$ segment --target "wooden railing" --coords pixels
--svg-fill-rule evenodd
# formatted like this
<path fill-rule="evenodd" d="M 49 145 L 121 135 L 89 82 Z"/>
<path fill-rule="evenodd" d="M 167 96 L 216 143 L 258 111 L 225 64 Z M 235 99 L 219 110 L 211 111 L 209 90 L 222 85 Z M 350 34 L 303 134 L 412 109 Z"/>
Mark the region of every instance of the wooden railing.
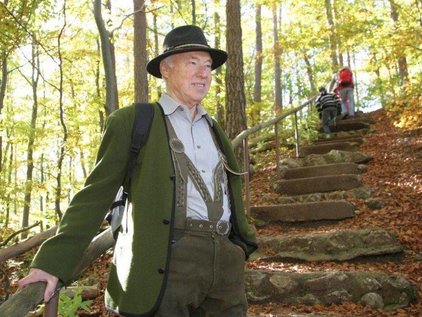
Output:
<path fill-rule="evenodd" d="M 45 282 L 37 282 L 39 283 L 30 284 L 26 287 L 13 295 L 0 306 L 0 317 L 23 317 L 36 308 L 43 300 L 45 288 Z M 95 260 L 113 246 L 114 240 L 110 228 L 107 229 L 95 237 L 85 252 L 83 257 L 79 265 L 74 271 L 73 280 L 77 280 L 81 273 Z M 57 317 L 58 297 L 58 292 L 55 297 L 46 304 L 44 311 L 44 317 Z"/>
<path fill-rule="evenodd" d="M 280 167 L 280 146 L 278 128 L 279 130 L 279 123 L 284 119 L 292 115 L 294 116 L 294 129 L 295 151 L 296 157 L 299 157 L 300 147 L 300 136 L 298 126 L 298 112 L 308 106 L 308 107 L 312 106 L 316 98 L 316 95 L 299 106 L 294 108 L 289 109 L 278 116 L 270 120 L 243 131 L 232 140 L 232 144 L 234 148 L 241 146 L 243 146 L 243 167 L 245 171 L 249 171 L 249 160 L 248 137 L 253 134 L 265 128 L 274 126 L 275 138 L 276 164 L 276 171 L 279 175 Z M 249 216 L 250 210 L 250 188 L 249 184 L 250 182 L 249 173 L 245 173 L 245 206 L 246 212 Z"/>
<path fill-rule="evenodd" d="M 298 112 L 308 106 L 312 105 L 316 97 L 313 97 L 297 107 L 289 109 L 284 112 L 280 115 L 266 122 L 243 131 L 232 140 L 233 147 L 236 148 L 242 145 L 244 154 L 243 161 L 243 165 L 246 171 L 249 171 L 248 138 L 249 136 L 263 129 L 274 126 L 275 133 L 277 172 L 279 172 L 279 165 L 280 157 L 278 127 L 280 122 L 284 119 L 292 115 L 294 116 L 294 135 L 296 156 L 299 156 L 300 138 L 298 126 Z M 31 284 L 16 293 L 0 306 L 0 316 L 15 317 L 23 317 L 36 308 L 43 301 L 43 297 L 45 286 L 44 282 Z M 85 252 L 80 264 L 75 270 L 73 280 L 77 280 L 81 273 L 96 259 L 114 245 L 114 241 L 110 229 L 107 230 L 96 236 L 88 248 Z M 45 305 L 44 313 L 43 317 L 57 317 L 59 292 Z M 250 200 L 249 173 L 245 173 L 245 204 L 246 212 L 249 213 L 250 207 Z"/>

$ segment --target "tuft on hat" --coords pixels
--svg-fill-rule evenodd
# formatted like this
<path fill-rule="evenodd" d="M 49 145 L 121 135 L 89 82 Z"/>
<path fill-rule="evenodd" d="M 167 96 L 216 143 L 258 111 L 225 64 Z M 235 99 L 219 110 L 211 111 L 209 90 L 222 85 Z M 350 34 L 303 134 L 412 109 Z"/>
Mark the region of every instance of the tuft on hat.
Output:
<path fill-rule="evenodd" d="M 151 60 L 147 65 L 147 71 L 152 75 L 159 78 L 162 77 L 160 70 L 160 62 L 167 57 L 174 54 L 192 51 L 206 51 L 211 55 L 212 61 L 212 71 L 224 64 L 227 59 L 227 53 L 222 50 L 211 48 L 208 44 L 202 29 L 193 25 L 186 25 L 174 29 L 167 34 L 164 40 L 163 46 L 164 52 Z"/>

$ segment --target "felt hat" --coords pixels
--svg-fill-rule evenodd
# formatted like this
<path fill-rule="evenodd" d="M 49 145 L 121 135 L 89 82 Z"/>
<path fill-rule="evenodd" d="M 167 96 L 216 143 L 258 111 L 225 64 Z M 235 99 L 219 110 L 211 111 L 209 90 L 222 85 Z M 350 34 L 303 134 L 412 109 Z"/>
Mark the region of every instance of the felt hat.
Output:
<path fill-rule="evenodd" d="M 147 72 L 156 77 L 161 78 L 162 76 L 160 72 L 160 62 L 167 57 L 174 54 L 192 51 L 206 51 L 211 55 L 212 61 L 212 68 L 213 70 L 224 64 L 227 59 L 227 53 L 222 50 L 211 48 L 208 44 L 202 29 L 193 25 L 185 25 L 174 29 L 167 34 L 164 40 L 163 47 L 164 52 L 147 63 Z"/>

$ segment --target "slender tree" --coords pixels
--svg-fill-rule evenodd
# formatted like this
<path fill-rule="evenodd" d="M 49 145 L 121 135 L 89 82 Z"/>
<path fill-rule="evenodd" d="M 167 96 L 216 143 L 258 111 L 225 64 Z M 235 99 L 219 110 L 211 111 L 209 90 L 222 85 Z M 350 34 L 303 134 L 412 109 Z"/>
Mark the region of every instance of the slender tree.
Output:
<path fill-rule="evenodd" d="M 330 31 L 329 36 L 330 52 L 332 63 L 332 71 L 335 72 L 338 70 L 339 66 L 338 58 L 337 53 L 337 38 L 335 30 L 335 25 L 333 17 L 333 9 L 331 4 L 331 0 L 325 0 L 324 2 L 325 4 L 326 16 L 329 26 Z"/>
<path fill-rule="evenodd" d="M 196 9 L 196 2 L 195 0 L 191 0 L 191 10 L 192 24 L 195 25 L 197 24 Z"/>
<path fill-rule="evenodd" d="M 263 100 L 261 99 L 262 87 L 262 78 L 263 56 L 262 30 L 261 12 L 262 8 L 262 4 L 256 4 L 255 26 L 256 34 L 255 40 L 256 44 L 255 62 L 254 90 L 254 96 L 253 94 L 254 103 L 259 103 Z"/>
<path fill-rule="evenodd" d="M 399 48 L 396 55 L 398 56 L 397 59 L 399 74 L 401 85 L 405 85 L 404 84 L 409 82 L 409 78 L 407 62 L 406 56 L 403 53 L 403 49 Z M 389 0 L 390 7 L 391 17 L 394 23 L 395 32 L 396 31 L 400 28 L 399 12 L 398 14 L 398 12 L 397 5 L 394 0 Z"/>
<path fill-rule="evenodd" d="M 281 77 L 282 75 L 280 59 L 281 57 L 281 48 L 279 40 L 278 31 L 278 22 L 277 9 L 277 5 L 274 3 L 272 6 L 273 30 L 273 34 L 274 48 L 273 52 L 274 56 L 274 97 L 275 95 L 274 106 L 275 110 L 277 111 L 283 108 L 282 96 Z"/>
<path fill-rule="evenodd" d="M 242 40 L 240 0 L 227 0 L 226 4 L 227 26 L 227 48 L 228 56 L 225 79 L 226 91 L 226 130 L 230 138 L 234 138 L 237 134 L 246 129 L 246 115 L 245 111 L 246 103 L 244 88 L 243 59 Z"/>
<path fill-rule="evenodd" d="M 303 50 L 303 59 L 306 66 L 306 70 L 311 89 L 311 94 L 315 94 L 317 90 L 315 84 L 315 82 L 313 72 L 313 68 L 310 59 L 306 50 Z"/>
<path fill-rule="evenodd" d="M 94 6 L 94 14 L 95 20 L 99 33 L 101 44 L 101 49 L 106 81 L 106 96 L 105 111 L 107 116 L 119 107 L 118 102 L 118 93 L 116 76 L 115 61 L 115 51 L 113 41 L 113 33 L 107 30 L 106 25 L 103 19 L 102 14 L 102 5 L 101 0 L 94 0 L 93 4 Z M 110 1 L 107 1 L 107 6 L 110 11 L 111 7 Z"/>
<path fill-rule="evenodd" d="M 148 58 L 147 53 L 147 33 L 146 35 L 147 24 L 145 10 L 145 0 L 134 0 L 134 69 L 134 80 L 135 102 L 148 102 L 148 84 L 146 68 Z"/>
<path fill-rule="evenodd" d="M 221 100 L 222 88 L 223 83 L 221 78 L 222 74 L 221 68 L 218 68 L 215 72 L 214 78 L 215 82 L 215 95 L 217 114 L 217 120 L 223 127 L 225 124 L 225 112 L 224 105 Z M 220 0 L 214 0 L 214 5 L 216 9 L 214 13 L 215 35 L 215 41 L 214 46 L 218 49 L 221 45 L 221 26 L 219 10 L 217 10 L 220 6 Z"/>
<path fill-rule="evenodd" d="M 26 162 L 27 166 L 25 187 L 24 192 L 24 206 L 22 216 L 22 228 L 29 227 L 29 218 L 31 202 L 31 198 L 33 185 L 33 178 L 34 160 L 33 156 L 34 152 L 35 134 L 38 111 L 38 85 L 40 76 L 39 72 L 40 66 L 36 36 L 34 33 L 32 44 L 32 57 L 31 61 L 32 67 L 31 79 L 24 77 L 30 84 L 32 89 L 32 95 L 33 99 L 30 129 L 27 146 L 27 158 Z M 24 231 L 21 236 L 25 239 L 27 236 L 27 231 Z"/>
<path fill-rule="evenodd" d="M 57 46 L 59 77 L 59 84 L 58 88 L 59 98 L 59 116 L 60 124 L 62 128 L 63 132 L 63 138 L 60 147 L 57 163 L 56 187 L 55 190 L 55 212 L 59 220 L 62 216 L 61 205 L 62 187 L 62 183 L 63 163 L 65 158 L 65 154 L 68 136 L 68 129 L 65 121 L 64 108 L 64 98 L 63 94 L 64 84 L 64 73 L 63 64 L 64 62 L 62 48 L 62 39 L 65 30 L 67 26 L 67 19 L 66 15 L 67 5 L 66 1 L 64 1 L 62 9 L 63 19 L 63 24 L 61 28 L 57 37 Z"/>

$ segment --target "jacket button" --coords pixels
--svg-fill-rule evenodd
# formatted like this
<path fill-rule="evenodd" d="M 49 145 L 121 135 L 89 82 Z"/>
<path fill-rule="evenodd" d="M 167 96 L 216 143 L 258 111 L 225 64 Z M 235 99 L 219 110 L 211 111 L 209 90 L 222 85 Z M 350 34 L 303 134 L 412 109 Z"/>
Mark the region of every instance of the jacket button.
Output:
<path fill-rule="evenodd" d="M 170 224 L 170 221 L 167 219 L 163 219 L 162 223 L 163 221 L 163 224 Z"/>
<path fill-rule="evenodd" d="M 174 181 L 173 180 L 175 179 L 175 175 L 170 175 L 170 180 Z"/>
<path fill-rule="evenodd" d="M 158 273 L 162 274 L 166 271 L 162 268 L 159 268 L 158 271 Z"/>
<path fill-rule="evenodd" d="M 174 239 L 172 241 L 171 239 L 171 244 L 174 244 L 178 241 Z"/>

